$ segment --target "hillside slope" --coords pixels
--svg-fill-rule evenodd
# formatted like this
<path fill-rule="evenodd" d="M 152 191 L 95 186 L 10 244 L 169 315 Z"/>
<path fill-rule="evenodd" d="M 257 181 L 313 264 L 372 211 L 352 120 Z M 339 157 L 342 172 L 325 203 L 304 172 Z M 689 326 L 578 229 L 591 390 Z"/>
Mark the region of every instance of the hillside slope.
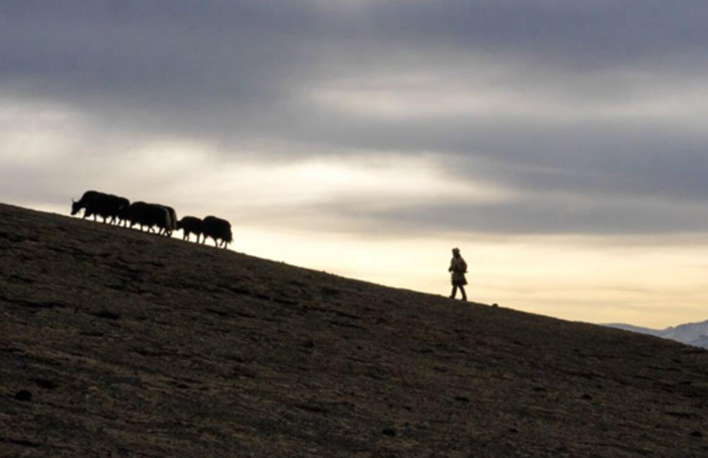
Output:
<path fill-rule="evenodd" d="M 0 205 L 0 457 L 553 457 L 708 457 L 708 352 L 661 339 L 474 304 L 462 304 L 441 297 L 383 287 L 202 246 L 77 219 Z"/>

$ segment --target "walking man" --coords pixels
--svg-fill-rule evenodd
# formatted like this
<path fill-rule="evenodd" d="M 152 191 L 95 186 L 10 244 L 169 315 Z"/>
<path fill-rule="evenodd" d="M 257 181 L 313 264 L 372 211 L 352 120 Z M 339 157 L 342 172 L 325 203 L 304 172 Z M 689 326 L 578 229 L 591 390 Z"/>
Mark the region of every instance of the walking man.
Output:
<path fill-rule="evenodd" d="M 467 283 L 465 276 L 467 272 L 467 265 L 463 258 L 461 257 L 459 248 L 453 248 L 452 252 L 453 256 L 449 269 L 451 273 L 451 280 L 453 288 L 450 298 L 455 299 L 458 287 L 461 292 L 463 301 L 468 301 L 464 287 Z"/>

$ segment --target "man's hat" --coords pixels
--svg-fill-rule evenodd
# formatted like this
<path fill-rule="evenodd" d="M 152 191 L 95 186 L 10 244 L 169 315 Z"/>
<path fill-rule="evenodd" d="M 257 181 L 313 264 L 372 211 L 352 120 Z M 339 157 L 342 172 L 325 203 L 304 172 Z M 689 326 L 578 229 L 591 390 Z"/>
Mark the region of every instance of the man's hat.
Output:
<path fill-rule="evenodd" d="M 455 252 L 460 252 L 460 249 L 458 248 L 453 248 L 452 251 Z"/>

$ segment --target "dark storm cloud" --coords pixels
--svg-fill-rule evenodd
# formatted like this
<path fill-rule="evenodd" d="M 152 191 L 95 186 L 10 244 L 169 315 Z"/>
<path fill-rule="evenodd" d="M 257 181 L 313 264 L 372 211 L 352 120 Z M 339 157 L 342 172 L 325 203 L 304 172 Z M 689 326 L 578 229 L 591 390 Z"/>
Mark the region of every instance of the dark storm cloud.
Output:
<path fill-rule="evenodd" d="M 297 24 L 306 22 L 298 10 L 289 8 L 286 3 L 279 5 L 278 14 L 251 4 L 224 3 L 222 12 L 217 8 L 201 7 L 193 2 L 114 2 L 125 6 L 118 9 L 113 2 L 82 2 L 71 1 L 31 7 L 24 2 L 6 6 L 2 19 L 2 41 L 0 45 L 3 59 L 2 81 L 25 89 L 29 94 L 66 100 L 97 112 L 125 110 L 129 118 L 144 111 L 146 119 L 159 115 L 166 129 L 192 125 L 198 133 L 200 125 L 223 115 L 238 115 L 240 106 L 247 109 L 258 106 L 268 109 L 281 95 L 279 85 L 295 62 L 303 61 L 307 44 L 297 37 L 298 30 L 288 25 L 290 20 Z M 215 113 L 205 122 L 200 120 L 200 116 Z"/>
<path fill-rule="evenodd" d="M 309 154 L 346 155 L 366 151 L 417 154 L 439 153 L 451 179 L 484 179 L 528 194 L 527 201 L 460 211 L 444 204 L 434 209 L 394 209 L 378 218 L 427 227 L 435 221 L 450 221 L 449 227 L 493 230 L 601 232 L 700 230 L 704 221 L 687 213 L 675 214 L 664 201 L 691 201 L 698 212 L 707 195 L 708 141 L 697 118 L 707 110 L 698 100 L 706 94 L 708 9 L 704 1 L 691 0 L 669 5 L 664 1 L 479 0 L 403 1 L 101 1 L 26 2 L 9 0 L 0 5 L 0 95 L 65 104 L 84 113 L 97 139 L 102 131 L 137 139 L 151 136 L 196 139 L 216 145 L 223 154 L 233 154 L 243 142 L 262 141 L 299 145 L 278 160 L 294 160 Z M 423 80 L 413 93 L 459 93 L 468 96 L 502 93 L 514 96 L 501 112 L 427 111 L 425 104 L 411 104 L 412 116 L 381 116 L 375 112 L 356 112 L 341 101 L 352 95 L 366 102 L 369 89 L 405 99 L 405 79 L 418 76 Z M 589 211 L 574 219 L 542 199 L 548 193 L 563 193 L 584 199 L 588 208 L 612 198 L 653 197 L 662 202 L 637 211 L 619 206 Z M 484 213 L 485 225 L 454 215 Z M 335 94 L 333 100 L 319 97 L 328 90 Z"/>
<path fill-rule="evenodd" d="M 348 210 L 342 213 L 342 217 L 348 217 L 368 230 L 381 231 L 394 228 L 402 233 L 425 231 L 432 233 L 444 231 L 470 235 L 483 234 L 510 235 L 561 235 L 566 234 L 616 236 L 636 235 L 649 236 L 673 234 L 703 233 L 708 225 L 708 214 L 696 212 L 695 208 L 642 202 L 626 202 L 619 204 L 608 202 L 559 202 L 555 199 L 529 198 L 509 203 L 481 204 L 450 204 L 401 207 L 381 212 L 372 211 L 361 206 L 343 207 Z M 342 211 L 341 205 L 331 211 Z"/>
<path fill-rule="evenodd" d="M 311 89 L 333 77 L 359 76 L 388 69 L 405 72 L 425 71 L 434 68 L 474 75 L 476 63 L 467 59 L 482 54 L 526 73 L 509 72 L 501 76 L 501 83 L 521 89 L 566 92 L 579 102 L 588 97 L 614 97 L 615 88 L 608 84 L 607 76 L 598 77 L 601 87 L 594 87 L 586 74 L 649 66 L 659 78 L 666 70 L 667 61 L 682 66 L 665 77 L 671 79 L 706 66 L 702 48 L 706 41 L 706 8 L 699 2 L 686 2 L 668 9 L 663 2 L 604 2 L 525 1 L 469 1 L 450 0 L 437 2 L 357 1 L 340 2 L 362 6 L 346 8 L 322 6 L 332 2 L 245 1 L 225 2 L 160 1 L 144 2 L 127 1 L 3 2 L 0 51 L 4 64 L 1 72 L 3 83 L 22 81 L 29 91 L 91 104 L 91 109 L 100 110 L 102 103 L 119 103 L 166 116 L 165 123 L 181 123 L 198 131 L 225 115 L 278 132 L 267 120 L 274 118 L 287 123 L 292 114 L 315 109 L 296 99 L 301 90 Z M 171 117 L 160 110 L 177 110 Z M 257 119 L 240 119 L 245 112 Z M 544 89 L 550 76 L 553 87 Z"/>
<path fill-rule="evenodd" d="M 687 1 L 670 8 L 661 0 L 639 1 L 624 1 L 602 0 L 590 2 L 557 0 L 515 1 L 485 0 L 481 1 L 449 0 L 440 2 L 424 2 L 413 8 L 406 8 L 396 2 L 384 2 L 388 11 L 384 21 L 389 25 L 387 29 L 414 39 L 421 38 L 478 47 L 491 53 L 499 52 L 526 60 L 554 61 L 558 67 L 592 69 L 631 65 L 638 62 L 654 63 L 658 57 L 664 62 L 680 62 L 687 57 L 700 57 L 708 33 L 703 25 L 708 18 L 708 11 L 700 1 Z M 683 61 L 690 65 L 696 62 Z"/>

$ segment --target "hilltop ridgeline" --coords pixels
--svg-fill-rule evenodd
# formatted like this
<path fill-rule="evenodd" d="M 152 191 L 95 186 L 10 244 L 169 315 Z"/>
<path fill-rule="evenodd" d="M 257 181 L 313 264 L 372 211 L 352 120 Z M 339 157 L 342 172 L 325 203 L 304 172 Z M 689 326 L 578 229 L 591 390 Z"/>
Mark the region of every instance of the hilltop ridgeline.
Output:
<path fill-rule="evenodd" d="M 0 457 L 497 457 L 708 457 L 708 352 L 661 339 L 587 324 L 573 323 L 362 282 L 84 220 L 0 205 Z"/>

